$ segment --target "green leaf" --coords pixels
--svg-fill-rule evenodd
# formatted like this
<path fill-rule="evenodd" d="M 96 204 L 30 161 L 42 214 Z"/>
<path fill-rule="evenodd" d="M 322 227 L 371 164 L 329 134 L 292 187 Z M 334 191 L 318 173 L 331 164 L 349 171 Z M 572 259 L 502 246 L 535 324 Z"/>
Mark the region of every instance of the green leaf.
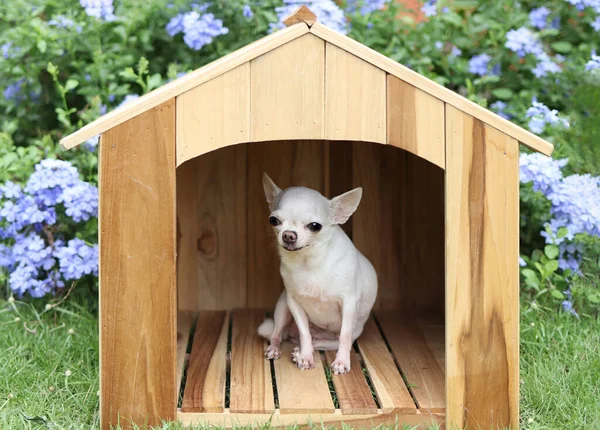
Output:
<path fill-rule="evenodd" d="M 567 228 L 565 227 L 560 227 L 557 233 L 557 238 L 563 238 L 567 236 L 568 234 L 569 233 Z"/>
<path fill-rule="evenodd" d="M 547 262 L 544 267 L 545 272 L 549 274 L 553 273 L 557 270 L 558 270 L 559 265 L 557 260 L 551 260 Z"/>
<path fill-rule="evenodd" d="M 595 294 L 590 294 L 588 297 L 588 299 L 591 303 L 596 304 L 600 303 L 600 295 L 593 293 Z"/>
<path fill-rule="evenodd" d="M 162 78 L 160 74 L 156 73 L 151 76 L 148 77 L 147 82 L 148 91 L 150 91 L 160 86 L 162 82 Z"/>
<path fill-rule="evenodd" d="M 498 88 L 493 90 L 492 89 L 492 94 L 496 97 L 503 100 L 510 100 L 513 96 L 513 91 L 507 88 Z"/>
<path fill-rule="evenodd" d="M 47 70 L 48 72 L 51 76 L 56 77 L 58 73 L 58 69 L 53 63 L 49 62 L 48 61 Z"/>
<path fill-rule="evenodd" d="M 38 39 L 37 46 L 38 50 L 42 53 L 46 53 L 45 52 L 47 48 L 47 44 L 45 40 L 44 39 L 40 39 L 39 41 Z"/>
<path fill-rule="evenodd" d="M 555 245 L 546 245 L 544 249 L 544 251 L 546 255 L 549 259 L 555 259 L 559 254 L 559 248 Z"/>
<path fill-rule="evenodd" d="M 552 296 L 553 297 L 560 300 L 564 300 L 565 297 L 563 293 L 555 289 L 552 289 L 550 292 L 550 293 Z"/>
<path fill-rule="evenodd" d="M 462 25 L 462 21 L 459 15 L 456 14 L 451 12 L 447 12 L 449 13 L 442 14 L 441 17 L 442 21 L 444 21 L 457 27 L 461 26 Z"/>
<path fill-rule="evenodd" d="M 565 41 L 560 41 L 551 44 L 552 49 L 562 54 L 567 54 L 571 52 L 574 46 L 570 43 Z"/>
<path fill-rule="evenodd" d="M 531 269 L 523 269 L 521 273 L 522 273 L 525 278 L 528 279 L 537 281 L 538 279 L 537 274 Z"/>
<path fill-rule="evenodd" d="M 67 92 L 71 90 L 76 88 L 79 84 L 79 83 L 77 80 L 73 79 L 68 79 L 66 83 L 64 88 L 65 90 L 65 92 Z"/>
<path fill-rule="evenodd" d="M 137 79 L 137 76 L 132 67 L 127 67 L 127 68 L 120 72 L 119 73 L 120 76 L 126 79 L 133 80 Z"/>

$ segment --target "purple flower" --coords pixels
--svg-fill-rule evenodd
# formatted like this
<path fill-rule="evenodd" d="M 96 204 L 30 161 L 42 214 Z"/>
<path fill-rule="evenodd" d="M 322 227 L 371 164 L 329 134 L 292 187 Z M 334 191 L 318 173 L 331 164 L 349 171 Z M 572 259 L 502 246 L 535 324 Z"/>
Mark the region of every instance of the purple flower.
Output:
<path fill-rule="evenodd" d="M 375 11 L 383 9 L 383 7 L 391 0 L 350 0 L 346 9 L 348 13 L 353 13 L 357 10 L 357 6 L 360 5 L 360 14 L 364 16 Z"/>
<path fill-rule="evenodd" d="M 184 14 L 178 14 L 169 21 L 165 27 L 168 34 L 172 37 L 183 31 L 183 18 Z"/>
<path fill-rule="evenodd" d="M 507 106 L 508 105 L 504 102 L 499 100 L 490 105 L 490 108 L 496 113 L 503 118 L 508 119 L 510 119 L 510 115 L 504 112 L 504 110 Z"/>
<path fill-rule="evenodd" d="M 54 255 L 59 261 L 60 272 L 65 280 L 76 280 L 82 278 L 83 276 L 92 274 L 97 276 L 98 270 L 98 245 L 91 246 L 87 245 L 83 240 L 76 238 L 69 241 L 67 245 L 56 249 Z"/>
<path fill-rule="evenodd" d="M 221 35 L 227 34 L 229 30 L 223 26 L 222 20 L 216 19 L 212 13 L 208 13 L 201 16 L 197 11 L 192 11 L 185 14 L 183 18 L 183 22 L 184 42 L 191 48 L 195 50 L 199 50 L 204 46 L 211 43 L 214 37 Z"/>
<path fill-rule="evenodd" d="M 516 53 L 519 57 L 523 57 L 527 54 L 531 53 L 537 56 L 543 52 L 541 44 L 534 33 L 528 28 L 523 27 L 516 30 L 507 31 L 505 47 Z"/>
<path fill-rule="evenodd" d="M 285 27 L 283 20 L 297 9 L 300 5 L 307 5 L 315 14 L 321 23 L 344 35 L 348 33 L 348 25 L 342 9 L 332 0 L 284 0 L 284 5 L 274 8 L 277 15 L 277 23 L 271 23 L 270 28 L 271 32 Z"/>
<path fill-rule="evenodd" d="M 253 17 L 253 13 L 249 5 L 245 4 L 243 7 L 243 11 L 242 12 L 244 17 L 248 18 L 252 18 Z"/>
<path fill-rule="evenodd" d="M 434 45 L 438 50 L 441 50 L 443 47 L 444 46 L 442 42 L 440 41 L 436 41 Z"/>
<path fill-rule="evenodd" d="M 482 76 L 486 75 L 489 70 L 489 64 L 491 57 L 487 54 L 483 53 L 472 57 L 469 61 L 469 72 L 475 74 Z"/>
<path fill-rule="evenodd" d="M 552 61 L 546 53 L 541 53 L 538 57 L 539 62 L 531 72 L 538 78 L 546 76 L 548 74 L 560 73 L 562 70 L 559 65 Z"/>
<path fill-rule="evenodd" d="M 578 315 L 576 311 L 575 311 L 573 307 L 573 303 L 570 301 L 566 300 L 562 302 L 563 311 L 568 312 L 577 317 L 578 317 Z"/>
<path fill-rule="evenodd" d="M 82 29 L 81 25 L 76 25 L 72 19 L 67 17 L 63 15 L 58 15 L 48 22 L 49 25 L 62 29 L 69 29 L 74 27 L 77 33 L 81 33 Z"/>
<path fill-rule="evenodd" d="M 527 110 L 526 115 L 530 120 L 528 125 L 531 131 L 538 134 L 542 133 L 545 129 L 547 125 L 561 125 L 568 128 L 570 124 L 564 119 L 558 117 L 558 110 L 550 110 L 548 107 L 534 99 L 532 102 L 532 106 Z"/>
<path fill-rule="evenodd" d="M 66 211 L 66 215 L 70 217 L 76 222 L 86 221 L 93 217 L 97 217 L 98 205 L 98 190 L 94 185 L 81 181 L 73 186 L 66 189 L 63 193 L 62 198 Z"/>
<path fill-rule="evenodd" d="M 80 5 L 84 8 L 85 12 L 89 16 L 94 17 L 108 22 L 116 20 L 117 18 L 114 14 L 114 9 L 113 0 L 79 0 Z"/>
<path fill-rule="evenodd" d="M 527 265 L 526 261 L 521 257 L 519 257 L 519 266 L 524 267 Z"/>
<path fill-rule="evenodd" d="M 451 50 L 450 55 L 452 57 L 457 57 L 461 55 L 462 53 L 462 52 L 458 47 L 454 46 L 453 46 Z"/>
<path fill-rule="evenodd" d="M 421 11 L 426 15 L 424 16 L 431 17 L 437 15 L 437 0 L 429 0 L 425 2 L 426 3 L 422 6 Z"/>
<path fill-rule="evenodd" d="M 600 56 L 596 55 L 596 51 L 594 49 L 591 54 L 591 59 L 586 63 L 585 68 L 586 71 L 591 71 L 595 70 L 600 69 Z"/>
<path fill-rule="evenodd" d="M 11 181 L 7 181 L 4 185 L 0 186 L 0 198 L 11 199 L 15 199 L 19 198 L 22 194 L 22 190 L 20 185 L 16 184 Z"/>
<path fill-rule="evenodd" d="M 596 0 L 567 0 L 567 2 L 573 5 L 578 9 L 576 10 L 582 11 L 587 7 L 592 7 L 595 11 L 596 13 L 600 13 L 600 1 Z"/>
<path fill-rule="evenodd" d="M 556 160 L 538 153 L 524 154 L 519 156 L 520 178 L 520 182 L 524 183 L 533 182 L 533 190 L 548 193 L 552 188 L 558 184 L 563 177 L 561 169 L 568 163 L 568 159 Z"/>
<path fill-rule="evenodd" d="M 13 101 L 19 101 L 21 97 L 20 96 L 21 91 L 23 84 L 26 80 L 23 78 L 7 86 L 3 93 L 6 100 Z"/>
<path fill-rule="evenodd" d="M 599 32 L 600 30 L 600 16 L 597 16 L 595 20 L 591 23 L 592 29 L 593 27 L 595 31 Z"/>
<path fill-rule="evenodd" d="M 531 25 L 539 29 L 543 29 L 547 27 L 548 18 L 551 12 L 547 7 L 543 6 L 538 8 L 532 9 L 529 14 L 529 18 Z"/>
<path fill-rule="evenodd" d="M 6 43 L 0 46 L 0 51 L 2 51 L 2 55 L 4 59 L 6 59 L 10 58 L 10 52 L 12 45 L 11 43 Z"/>
<path fill-rule="evenodd" d="M 99 142 L 99 135 L 98 135 L 89 139 L 84 143 L 84 147 L 88 150 L 91 151 L 95 151 Z"/>

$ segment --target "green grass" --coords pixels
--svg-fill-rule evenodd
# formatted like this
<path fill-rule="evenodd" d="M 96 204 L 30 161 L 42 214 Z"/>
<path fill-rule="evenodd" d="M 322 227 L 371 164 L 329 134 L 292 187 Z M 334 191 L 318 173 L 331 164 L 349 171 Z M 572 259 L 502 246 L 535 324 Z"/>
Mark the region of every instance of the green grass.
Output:
<path fill-rule="evenodd" d="M 0 429 L 86 429 L 98 427 L 98 317 L 88 310 L 81 298 L 70 297 L 64 304 L 44 312 L 28 303 L 0 301 Z M 578 320 L 568 315 L 538 311 L 522 315 L 521 356 L 521 428 L 526 430 L 569 429 L 600 429 L 600 320 L 589 317 Z M 171 423 L 158 428 L 165 430 L 183 430 L 183 426 Z M 315 423 L 314 429 L 324 428 L 319 423 Z"/>
<path fill-rule="evenodd" d="M 522 316 L 521 343 L 521 400 L 520 405 L 522 429 L 527 430 L 566 429 L 600 429 L 600 320 L 588 317 L 578 320 L 569 315 L 561 314 L 530 314 Z"/>
<path fill-rule="evenodd" d="M 18 301 L 13 303 L 0 300 L 0 429 L 58 429 L 69 428 L 80 429 L 98 428 L 98 392 L 99 388 L 98 371 L 98 317 L 89 312 L 86 307 L 69 298 L 66 306 L 59 306 L 47 311 L 36 310 L 32 305 Z"/>

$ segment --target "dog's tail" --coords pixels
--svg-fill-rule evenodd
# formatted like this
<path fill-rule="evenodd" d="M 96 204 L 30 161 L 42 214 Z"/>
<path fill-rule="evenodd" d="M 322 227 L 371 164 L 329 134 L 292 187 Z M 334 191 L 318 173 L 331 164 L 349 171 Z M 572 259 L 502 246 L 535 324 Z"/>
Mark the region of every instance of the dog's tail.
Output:
<path fill-rule="evenodd" d="M 266 318 L 263 322 L 259 327 L 257 331 L 260 336 L 268 340 L 270 340 L 272 334 L 274 330 L 274 320 L 270 318 Z"/>

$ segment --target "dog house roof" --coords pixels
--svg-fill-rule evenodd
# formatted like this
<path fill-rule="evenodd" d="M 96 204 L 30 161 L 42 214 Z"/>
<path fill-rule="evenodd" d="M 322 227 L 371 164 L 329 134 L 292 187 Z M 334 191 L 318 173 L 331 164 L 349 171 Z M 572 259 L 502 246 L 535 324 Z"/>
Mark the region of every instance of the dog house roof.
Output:
<path fill-rule="evenodd" d="M 553 145 L 534 134 L 406 67 L 316 21 L 316 17 L 306 6 L 302 6 L 293 14 L 284 21 L 287 27 L 246 46 L 161 87 L 101 117 L 77 131 L 63 138 L 60 143 L 66 149 L 74 148 L 87 140 L 147 111 L 174 97 L 178 96 L 241 65 L 306 34 L 310 33 L 354 55 L 415 87 L 512 137 L 531 149 L 550 156 L 553 150 Z"/>

